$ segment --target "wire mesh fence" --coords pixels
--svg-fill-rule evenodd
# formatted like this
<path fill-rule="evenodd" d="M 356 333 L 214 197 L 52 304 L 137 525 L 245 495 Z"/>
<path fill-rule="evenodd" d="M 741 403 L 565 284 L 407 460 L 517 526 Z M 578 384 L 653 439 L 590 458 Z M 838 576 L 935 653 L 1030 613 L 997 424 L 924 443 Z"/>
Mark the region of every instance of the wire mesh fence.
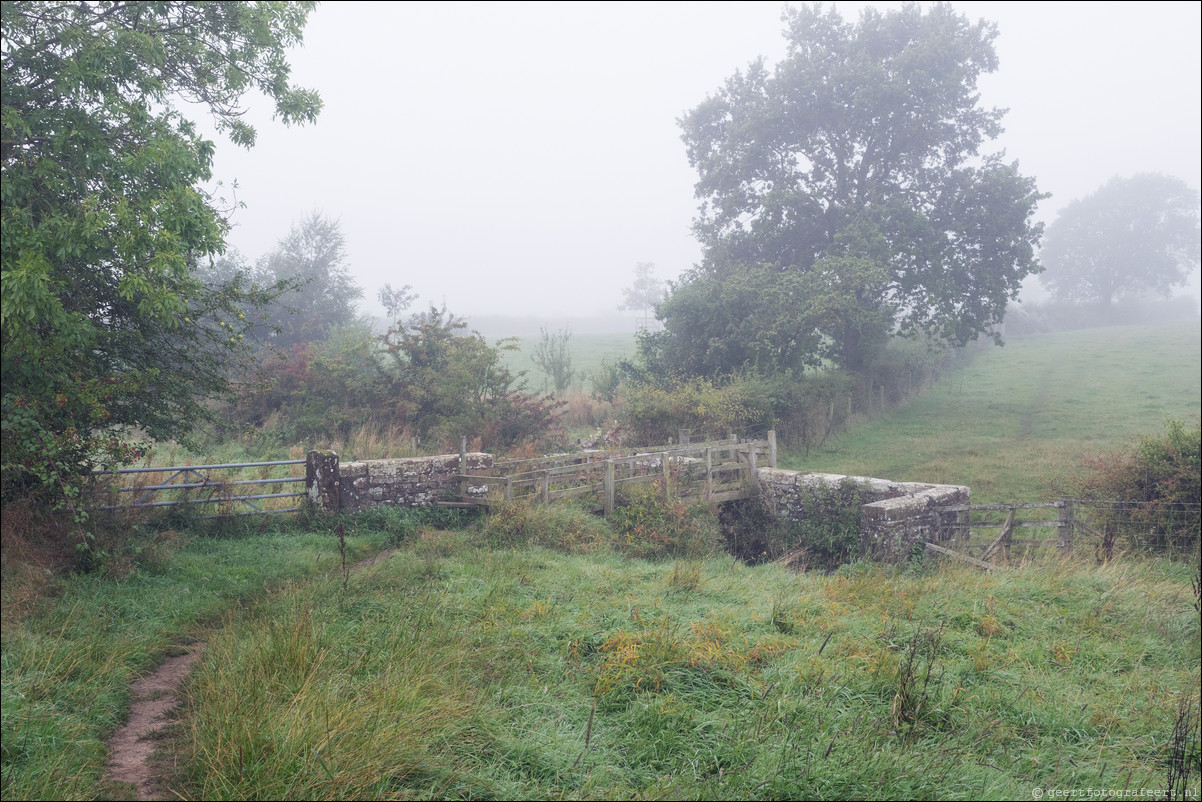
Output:
<path fill-rule="evenodd" d="M 1109 559 L 1118 551 L 1181 555 L 1191 555 L 1198 549 L 1200 529 L 1202 529 L 1202 504 L 1158 501 L 1143 502 L 1090 500 L 1075 500 L 1078 541 L 1093 545 L 1100 555 Z"/>

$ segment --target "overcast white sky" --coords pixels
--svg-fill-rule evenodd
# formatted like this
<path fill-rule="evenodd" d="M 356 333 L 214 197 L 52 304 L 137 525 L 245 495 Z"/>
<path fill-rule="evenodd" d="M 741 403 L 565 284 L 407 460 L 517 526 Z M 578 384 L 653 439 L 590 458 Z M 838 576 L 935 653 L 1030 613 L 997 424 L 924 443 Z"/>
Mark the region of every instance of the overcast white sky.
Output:
<path fill-rule="evenodd" d="M 252 261 L 272 248 L 296 220 L 316 208 L 341 221 L 347 239 L 350 270 L 365 291 L 364 312 L 376 313 L 375 295 L 382 283 L 411 284 L 425 302 L 443 303 L 459 315 L 510 314 L 569 318 L 615 312 L 637 262 L 655 262 L 660 278 L 673 278 L 699 260 L 700 250 L 690 233 L 695 175 L 688 165 L 676 120 L 719 88 L 726 78 L 762 54 L 771 65 L 784 54 L 780 2 L 648 3 L 337 3 L 319 5 L 291 62 L 296 84 L 319 90 L 326 106 L 316 126 L 284 128 L 258 103 L 259 144 L 245 152 L 219 137 L 215 176 L 244 203 L 229 242 Z M 981 83 L 983 105 L 1009 108 L 1005 133 L 990 150 L 1005 149 L 1051 198 L 1040 206 L 1040 218 L 1049 223 L 1065 203 L 1091 192 L 1112 176 L 1157 171 L 1177 176 L 1198 188 L 1202 147 L 1202 3 L 1035 3 L 957 2 L 952 5 L 969 17 L 998 22 L 1000 69 Z M 841 2 L 836 7 L 849 19 L 867 4 L 887 8 L 898 4 Z"/>

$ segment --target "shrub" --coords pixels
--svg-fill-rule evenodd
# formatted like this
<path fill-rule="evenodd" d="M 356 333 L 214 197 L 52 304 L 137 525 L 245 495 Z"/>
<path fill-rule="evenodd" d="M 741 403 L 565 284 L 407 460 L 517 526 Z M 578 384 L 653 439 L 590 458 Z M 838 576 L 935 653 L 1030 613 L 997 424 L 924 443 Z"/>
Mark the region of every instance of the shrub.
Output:
<path fill-rule="evenodd" d="M 600 365 L 591 375 L 593 394 L 594 398 L 607 402 L 613 402 L 622 380 L 621 368 L 618 362 L 613 360 L 607 356 L 602 358 Z"/>
<path fill-rule="evenodd" d="M 238 406 L 228 410 L 227 419 L 236 426 L 261 427 L 261 435 L 274 442 L 330 445 L 358 439 L 365 424 L 369 430 L 388 432 L 425 453 L 455 451 L 463 435 L 479 439 L 483 449 L 504 449 L 527 444 L 542 452 L 563 443 L 564 433 L 559 421 L 563 403 L 523 392 L 521 374 L 515 375 L 504 366 L 501 352 L 513 346 L 506 340 L 490 346 L 479 333 L 465 331 L 466 324 L 445 310 L 432 307 L 429 311 L 397 324 L 380 338 L 363 322 L 331 330 L 325 340 L 294 344 L 282 353 L 265 359 L 255 383 L 250 386 Z M 389 442 L 383 448 L 394 451 L 398 444 Z"/>
<path fill-rule="evenodd" d="M 629 556 L 643 559 L 692 558 L 710 555 L 719 548 L 721 541 L 721 528 L 714 510 L 704 503 L 687 503 L 675 498 L 664 499 L 662 486 L 657 483 L 653 485 L 642 485 L 621 495 L 618 505 L 609 519 L 610 525 L 618 535 L 618 546 Z"/>
<path fill-rule="evenodd" d="M 1158 436 L 1140 436 L 1129 450 L 1102 455 L 1085 461 L 1085 471 L 1070 489 L 1079 499 L 1105 503 L 1095 508 L 1095 520 L 1108 536 L 1125 535 L 1131 547 L 1173 552 L 1190 552 L 1198 545 L 1202 499 L 1202 428 L 1198 417 L 1193 417 L 1192 425 L 1167 417 L 1164 432 Z"/>
<path fill-rule="evenodd" d="M 752 392 L 756 385 L 752 382 L 737 380 L 719 383 L 702 377 L 661 382 L 645 382 L 632 385 L 625 390 L 622 422 L 637 444 L 665 443 L 682 429 L 721 436 L 728 432 L 752 430 L 765 431 L 771 427 L 772 411 L 767 394 Z"/>
<path fill-rule="evenodd" d="M 594 552 L 608 547 L 613 541 L 613 534 L 604 521 L 583 508 L 565 504 L 538 505 L 524 500 L 518 500 L 497 505 L 491 508 L 481 530 L 485 541 L 494 548 L 534 545 L 570 552 Z"/>
<path fill-rule="evenodd" d="M 791 564 L 830 569 L 845 564 L 859 553 L 861 534 L 860 522 L 863 492 L 859 484 L 845 479 L 838 487 L 808 487 L 803 490 L 801 505 L 805 512 L 805 518 L 799 521 L 784 521 L 775 514 L 763 498 L 758 497 L 730 504 L 723 510 L 722 522 L 728 550 L 736 557 L 753 564 L 788 557 Z"/>

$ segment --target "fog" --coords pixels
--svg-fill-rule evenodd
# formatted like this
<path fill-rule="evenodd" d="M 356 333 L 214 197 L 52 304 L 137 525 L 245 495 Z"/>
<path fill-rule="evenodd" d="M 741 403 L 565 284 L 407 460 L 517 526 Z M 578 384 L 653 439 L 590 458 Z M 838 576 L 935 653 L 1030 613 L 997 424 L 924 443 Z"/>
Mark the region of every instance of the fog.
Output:
<path fill-rule="evenodd" d="M 305 46 L 292 52 L 294 82 L 319 91 L 326 105 L 316 125 L 290 129 L 272 121 L 265 102 L 256 102 L 247 117 L 260 129 L 257 146 L 245 152 L 218 136 L 215 194 L 241 204 L 229 242 L 252 261 L 272 248 L 294 222 L 315 208 L 341 221 L 351 272 L 365 291 L 364 313 L 379 314 L 374 298 L 382 283 L 411 284 L 423 303 L 443 303 L 460 315 L 530 315 L 565 320 L 615 314 L 637 262 L 655 262 L 659 278 L 672 279 L 700 260 L 700 248 L 691 235 L 695 173 L 688 165 L 676 119 L 716 91 L 727 77 L 761 55 L 771 64 L 784 55 L 780 2 L 732 3 L 428 4 L 334 3 L 318 6 L 305 31 Z M 1050 224 L 1061 206 L 1096 189 L 1111 177 L 1156 170 L 1199 185 L 1202 5 L 1195 3 L 1090 4 L 954 2 L 970 18 L 997 22 L 1000 69 L 980 83 L 982 105 L 1009 108 L 1004 135 L 986 150 L 1003 150 L 1052 197 L 1041 204 L 1039 218 Z M 838 3 L 844 18 L 853 19 L 866 3 Z"/>

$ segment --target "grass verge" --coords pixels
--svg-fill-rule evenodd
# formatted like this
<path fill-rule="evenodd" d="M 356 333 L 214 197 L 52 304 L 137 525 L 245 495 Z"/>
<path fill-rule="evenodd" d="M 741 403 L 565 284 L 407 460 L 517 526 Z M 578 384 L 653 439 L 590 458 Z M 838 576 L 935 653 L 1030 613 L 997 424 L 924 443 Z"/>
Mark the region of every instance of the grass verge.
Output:
<path fill-rule="evenodd" d="M 342 583 L 320 579 L 284 590 L 216 628 L 203 666 L 192 679 L 176 793 L 200 798 L 1029 798 L 1035 789 L 1106 788 L 1127 791 L 1165 787 L 1170 766 L 1191 765 L 1187 790 L 1198 793 L 1198 754 L 1175 755 L 1177 710 L 1197 700 L 1199 625 L 1188 567 L 1156 560 L 1096 565 L 1052 562 L 991 575 L 952 566 L 846 566 L 830 576 L 791 573 L 774 564 L 750 567 L 725 556 L 649 563 L 608 552 L 567 553 L 526 545 L 490 550 L 461 533 L 427 531 L 389 559 Z"/>
<path fill-rule="evenodd" d="M 1202 410 L 1202 337 L 1196 324 L 1119 327 L 1055 333 L 1010 341 L 1005 346 L 980 353 L 965 367 L 947 375 L 919 398 L 881 417 L 853 427 L 825 448 L 782 457 L 781 467 L 912 481 L 970 485 L 975 503 L 1005 503 L 1044 500 L 1053 482 L 1071 474 L 1082 457 L 1120 448 L 1134 435 L 1160 432 L 1166 414 L 1183 419 Z"/>
<path fill-rule="evenodd" d="M 170 530 L 128 540 L 128 547 L 141 552 L 138 561 L 124 563 L 121 577 L 97 573 L 68 575 L 41 582 L 36 599 L 27 598 L 27 567 L 5 563 L 2 664 L 2 789 L 4 799 L 91 798 L 102 776 L 106 757 L 106 739 L 128 717 L 130 680 L 158 664 L 173 648 L 194 640 L 199 624 L 216 620 L 244 600 L 302 577 L 341 575 L 338 539 L 325 530 L 300 533 L 286 531 L 287 520 L 274 520 L 261 533 L 252 528 L 227 527 L 216 534 L 186 534 Z M 379 534 L 353 533 L 346 539 L 347 559 L 356 559 L 379 547 Z"/>

